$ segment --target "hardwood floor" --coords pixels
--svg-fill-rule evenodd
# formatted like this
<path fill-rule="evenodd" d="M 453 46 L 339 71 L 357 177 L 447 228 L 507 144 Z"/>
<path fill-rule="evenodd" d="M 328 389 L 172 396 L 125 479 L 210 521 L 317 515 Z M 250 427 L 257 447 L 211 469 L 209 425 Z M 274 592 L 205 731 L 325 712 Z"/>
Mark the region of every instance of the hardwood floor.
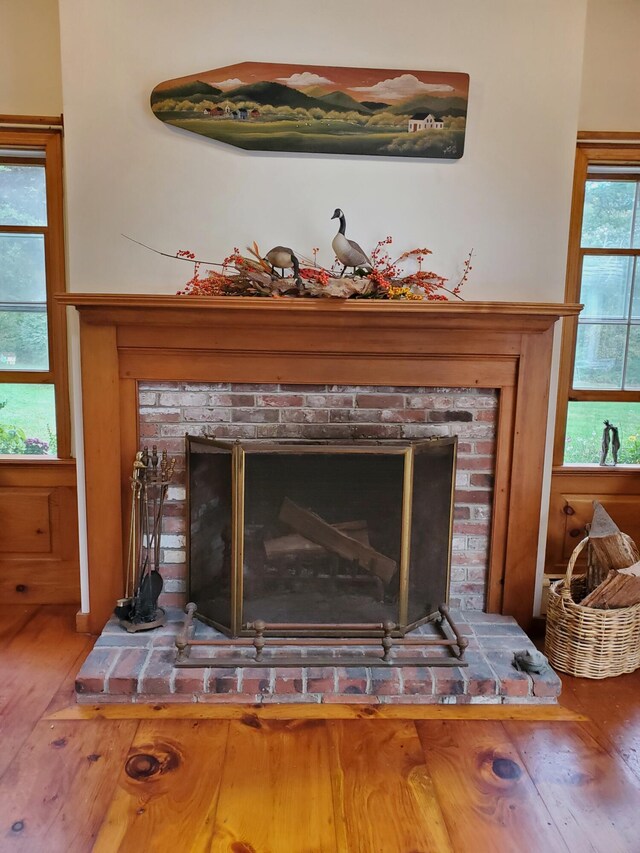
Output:
<path fill-rule="evenodd" d="M 86 851 L 210 851 L 236 853 L 523 853 L 640 852 L 640 673 L 599 682 L 565 678 L 562 707 L 405 706 L 376 710 L 369 706 L 310 706 L 291 710 L 276 706 L 254 709 L 217 705 L 80 708 L 73 703 L 73 679 L 92 641 L 75 633 L 73 607 L 0 607 L 0 851 L 70 853 Z"/>

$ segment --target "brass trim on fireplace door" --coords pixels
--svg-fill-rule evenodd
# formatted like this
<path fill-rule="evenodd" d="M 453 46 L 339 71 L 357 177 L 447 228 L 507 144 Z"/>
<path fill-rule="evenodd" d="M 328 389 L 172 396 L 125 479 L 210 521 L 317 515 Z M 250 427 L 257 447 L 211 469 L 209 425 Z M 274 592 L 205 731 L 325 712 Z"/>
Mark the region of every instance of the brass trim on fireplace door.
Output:
<path fill-rule="evenodd" d="M 232 479 L 233 498 L 232 515 L 232 526 L 234 547 L 232 562 L 234 575 L 231 590 L 232 597 L 231 604 L 231 628 L 232 636 L 238 637 L 242 629 L 243 611 L 244 533 L 245 470 L 245 452 L 242 446 L 238 443 L 232 446 L 232 464 L 233 468 Z"/>
<path fill-rule="evenodd" d="M 414 452 L 413 447 L 407 447 L 404 452 L 403 488 L 401 526 L 401 545 L 399 575 L 399 603 L 398 622 L 401 627 L 407 624 L 408 613 L 409 576 L 411 538 L 411 522 L 413 491 L 413 470 Z"/>

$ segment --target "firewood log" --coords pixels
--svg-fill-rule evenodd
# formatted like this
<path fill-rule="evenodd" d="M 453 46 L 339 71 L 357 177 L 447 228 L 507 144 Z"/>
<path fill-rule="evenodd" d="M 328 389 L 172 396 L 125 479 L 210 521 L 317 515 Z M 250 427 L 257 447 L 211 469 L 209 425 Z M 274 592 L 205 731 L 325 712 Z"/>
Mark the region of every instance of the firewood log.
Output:
<path fill-rule="evenodd" d="M 610 570 L 625 568 L 640 560 L 640 554 L 637 547 L 631 538 L 621 532 L 617 525 L 598 501 L 594 501 L 594 514 L 589 533 L 589 552 L 587 586 L 589 591 L 595 590 L 605 578 Z"/>
<path fill-rule="evenodd" d="M 629 574 L 624 572 L 629 570 L 611 570 L 603 582 L 580 602 L 582 606 L 604 609 L 609 609 L 629 607 L 640 603 L 640 575 L 635 573 Z"/>
<path fill-rule="evenodd" d="M 285 497 L 278 518 L 298 533 L 343 558 L 355 562 L 362 568 L 370 572 L 387 584 L 391 581 L 397 570 L 397 562 L 334 527 L 316 514 L 299 506 L 289 499 Z"/>
<path fill-rule="evenodd" d="M 276 559 L 285 557 L 306 556 L 320 556 L 328 550 L 323 546 L 297 533 L 263 541 L 268 559 Z M 335 529 L 340 530 L 365 545 L 369 546 L 369 535 L 366 521 L 339 523 L 332 525 Z"/>

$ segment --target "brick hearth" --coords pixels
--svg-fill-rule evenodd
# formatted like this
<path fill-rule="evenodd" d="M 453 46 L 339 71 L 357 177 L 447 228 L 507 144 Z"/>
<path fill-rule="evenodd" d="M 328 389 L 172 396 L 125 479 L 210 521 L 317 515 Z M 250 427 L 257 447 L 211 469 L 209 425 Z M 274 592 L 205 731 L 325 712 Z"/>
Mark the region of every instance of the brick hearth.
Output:
<path fill-rule="evenodd" d="M 291 439 L 379 441 L 455 435 L 459 436 L 450 593 L 450 605 L 466 610 L 485 610 L 495 455 L 495 435 L 499 397 L 495 389 L 459 388 L 255 384 L 162 382 L 158 383 L 139 383 L 139 430 L 141 444 L 155 444 L 177 458 L 175 485 L 170 490 L 162 547 L 162 572 L 166 583 L 160 604 L 182 606 L 186 603 L 186 525 L 184 435 L 215 435 L 220 438 L 264 440 Z"/>
<path fill-rule="evenodd" d="M 323 703 L 500 704 L 547 704 L 555 702 L 561 687 L 559 677 L 551 671 L 547 676 L 529 675 L 515 669 L 512 664 L 513 651 L 534 646 L 512 617 L 471 611 L 452 613 L 461 631 L 470 641 L 465 654 L 469 667 L 420 667 L 408 666 L 316 667 L 305 664 L 305 650 L 299 649 L 300 667 L 278 668 L 267 659 L 263 667 L 177 669 L 173 666 L 176 634 L 184 616 L 178 608 L 169 608 L 167 626 L 146 633 L 128 634 L 111 618 L 76 679 L 76 697 L 81 704 L 206 702 L 211 703 Z M 197 637 L 218 635 L 213 629 L 198 622 Z M 365 650 L 349 648 L 349 654 L 364 654 Z M 216 653 L 221 656 L 232 653 L 223 649 Z M 431 626 L 423 626 L 424 633 L 432 631 Z"/>

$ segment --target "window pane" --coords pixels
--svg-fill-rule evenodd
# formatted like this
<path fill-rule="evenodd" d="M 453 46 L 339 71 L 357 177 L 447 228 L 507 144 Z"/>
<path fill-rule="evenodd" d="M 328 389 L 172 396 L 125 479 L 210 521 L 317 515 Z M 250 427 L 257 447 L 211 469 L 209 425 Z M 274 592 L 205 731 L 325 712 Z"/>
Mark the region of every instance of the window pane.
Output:
<path fill-rule="evenodd" d="M 627 464 L 640 464 L 640 403 L 580 402 L 570 402 L 568 408 L 567 433 L 565 448 L 564 463 L 599 464 L 604 420 L 608 420 L 618 428 L 620 441 L 619 462 Z M 606 461 L 611 462 L 611 449 Z"/>
<path fill-rule="evenodd" d="M 45 175 L 45 166 L 32 166 L 10 165 L 0 163 L 0 225 L 28 225 L 43 226 L 47 224 Z"/>
<path fill-rule="evenodd" d="M 44 253 L 44 236 L 40 234 L 0 234 L 0 302 L 46 302 L 45 258 Z"/>
<path fill-rule="evenodd" d="M 601 256 L 588 256 L 584 258 L 582 275 L 580 300 L 585 306 L 579 318 L 609 318 L 626 319 L 629 311 L 629 300 L 634 263 L 634 258 Z"/>
<path fill-rule="evenodd" d="M 627 326 L 620 324 L 579 324 L 578 328 L 574 374 L 574 388 L 613 389 L 620 389 L 622 385 L 622 374 Z"/>
<path fill-rule="evenodd" d="M 36 311 L 8 310 L 0 310 L 0 370 L 49 370 L 48 349 L 47 316 L 44 307 Z"/>
<path fill-rule="evenodd" d="M 583 215 L 582 238 L 581 242 L 583 247 L 618 248 L 627 248 L 631 246 L 631 233 L 636 192 L 636 181 L 599 181 L 587 180 L 585 187 L 585 197 Z"/>
<path fill-rule="evenodd" d="M 48 453 L 53 455 L 57 454 L 57 445 L 54 389 L 54 385 L 0 384 L 0 453 L 25 453 L 38 455 Z"/>
<path fill-rule="evenodd" d="M 624 385 L 625 389 L 633 390 L 640 389 L 640 326 L 631 326 L 629 334 L 629 341 Z"/>

